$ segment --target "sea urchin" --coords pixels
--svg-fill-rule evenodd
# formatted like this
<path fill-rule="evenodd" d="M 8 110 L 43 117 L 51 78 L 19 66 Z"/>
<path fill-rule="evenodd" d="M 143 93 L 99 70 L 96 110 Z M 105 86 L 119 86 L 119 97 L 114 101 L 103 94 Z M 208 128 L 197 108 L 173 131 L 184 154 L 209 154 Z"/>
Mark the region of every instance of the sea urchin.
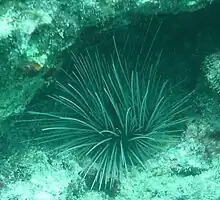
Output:
<path fill-rule="evenodd" d="M 119 51 L 116 45 L 115 39 L 113 39 L 114 47 L 114 53 L 108 58 L 97 53 L 91 55 L 88 50 L 86 55 L 76 56 L 72 54 L 74 65 L 71 73 L 64 72 L 65 76 L 65 80 L 56 82 L 60 90 L 55 94 L 50 96 L 54 100 L 65 106 L 67 112 L 53 113 L 29 112 L 41 116 L 41 122 L 44 122 L 44 126 L 43 131 L 47 132 L 41 139 L 45 142 L 50 142 L 55 141 L 64 142 L 58 147 L 62 150 L 67 151 L 73 150 L 79 155 L 90 159 L 89 165 L 85 167 L 84 174 L 86 177 L 94 168 L 96 169 L 91 188 L 98 184 L 99 189 L 108 185 L 113 186 L 115 180 L 120 180 L 123 173 L 127 171 L 130 166 L 140 165 L 145 168 L 146 159 L 153 155 L 167 142 L 172 142 L 179 131 L 183 131 L 177 126 L 186 119 L 180 114 L 187 108 L 183 106 L 187 100 L 188 96 L 173 102 L 172 94 L 169 91 L 171 88 L 166 81 L 162 81 L 157 72 L 157 65 L 161 55 L 154 64 L 150 64 L 146 58 L 142 63 L 137 56 L 136 63 L 130 62 L 128 57 L 124 57 Z"/>

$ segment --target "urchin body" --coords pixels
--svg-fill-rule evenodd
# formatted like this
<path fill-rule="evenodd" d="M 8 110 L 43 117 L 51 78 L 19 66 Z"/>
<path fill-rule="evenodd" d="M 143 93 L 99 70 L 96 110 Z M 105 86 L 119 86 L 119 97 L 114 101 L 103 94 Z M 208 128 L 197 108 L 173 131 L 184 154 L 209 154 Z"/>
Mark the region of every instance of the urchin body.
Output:
<path fill-rule="evenodd" d="M 43 141 L 53 141 L 58 140 L 63 142 L 59 149 L 71 151 L 73 150 L 82 157 L 87 156 L 91 159 L 84 171 L 86 177 L 95 165 L 96 171 L 91 188 L 98 183 L 98 188 L 109 185 L 112 187 L 115 180 L 120 180 L 123 173 L 127 171 L 130 166 L 139 165 L 145 168 L 145 161 L 156 152 L 167 142 L 171 142 L 178 132 L 180 131 L 178 125 L 186 119 L 178 116 L 185 108 L 181 109 L 188 97 L 183 98 L 174 102 L 170 102 L 170 98 L 169 87 L 166 81 L 162 81 L 157 72 L 157 65 L 160 58 L 153 64 L 148 62 L 147 58 L 141 62 L 137 58 L 136 62 L 130 62 L 128 57 L 124 57 L 119 53 L 114 39 L 115 52 L 108 58 L 104 57 L 100 53 L 91 54 L 88 52 L 86 56 L 78 56 L 72 55 L 73 63 L 73 69 L 71 74 L 64 72 L 66 79 L 57 83 L 60 89 L 55 95 L 49 96 L 66 107 L 69 112 L 56 114 L 32 112 L 46 117 L 43 131 L 47 131 L 48 134 L 43 137 Z"/>

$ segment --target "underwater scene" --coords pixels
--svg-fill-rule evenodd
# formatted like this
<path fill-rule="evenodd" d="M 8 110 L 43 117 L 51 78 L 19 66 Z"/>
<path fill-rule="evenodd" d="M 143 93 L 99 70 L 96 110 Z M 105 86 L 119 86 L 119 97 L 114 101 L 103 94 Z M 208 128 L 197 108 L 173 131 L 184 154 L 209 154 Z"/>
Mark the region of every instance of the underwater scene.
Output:
<path fill-rule="evenodd" d="M 182 0 L 178 1 L 168 0 L 41 0 L 1 0 L 0 5 L 0 148 L 0 200 L 166 200 L 220 200 L 220 36 L 220 3 L 216 0 Z"/>

